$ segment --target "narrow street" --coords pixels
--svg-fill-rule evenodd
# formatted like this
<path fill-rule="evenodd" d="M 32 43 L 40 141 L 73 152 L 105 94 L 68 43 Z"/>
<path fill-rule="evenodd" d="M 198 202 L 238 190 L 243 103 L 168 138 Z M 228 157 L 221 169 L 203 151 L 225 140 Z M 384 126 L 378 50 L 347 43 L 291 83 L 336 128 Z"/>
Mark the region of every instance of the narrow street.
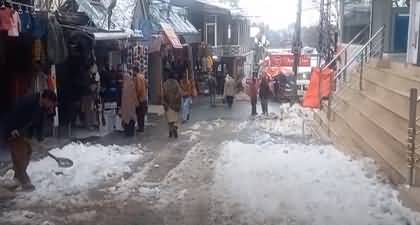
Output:
<path fill-rule="evenodd" d="M 168 140 L 164 117 L 149 122 L 145 135 L 139 134 L 133 139 L 123 139 L 119 133 L 85 143 L 73 143 L 52 151 L 59 156 L 71 158 L 75 164 L 72 168 L 62 169 L 49 157 L 30 164 L 29 173 L 37 190 L 29 193 L 19 193 L 15 200 L 1 203 L 0 225 L 191 225 L 409 225 L 420 224 L 420 215 L 403 206 L 398 198 L 398 192 L 378 173 L 372 159 L 354 160 L 340 152 L 316 135 L 311 127 L 311 111 L 302 112 L 298 106 L 270 104 L 270 116 L 250 118 L 250 104 L 245 101 L 237 101 L 231 111 L 221 105 L 210 109 L 206 98 L 194 103 L 192 121 L 182 125 L 180 139 Z M 305 128 L 303 133 L 301 119 L 305 117 Z"/>

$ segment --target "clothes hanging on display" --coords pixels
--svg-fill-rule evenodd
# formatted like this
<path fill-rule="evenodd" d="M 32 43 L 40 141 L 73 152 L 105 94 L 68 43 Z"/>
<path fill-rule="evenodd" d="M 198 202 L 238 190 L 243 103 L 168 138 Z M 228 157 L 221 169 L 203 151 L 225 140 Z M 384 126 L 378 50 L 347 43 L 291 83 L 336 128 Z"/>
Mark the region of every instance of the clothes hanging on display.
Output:
<path fill-rule="evenodd" d="M 27 11 L 20 13 L 21 28 L 21 32 L 24 33 L 28 32 L 32 32 L 33 22 L 33 18 L 29 11 Z"/>
<path fill-rule="evenodd" d="M 11 9 L 7 7 L 3 6 L 1 7 L 0 8 L 0 31 L 9 31 L 11 28 L 12 24 L 12 20 L 11 18 L 13 13 Z"/>
<path fill-rule="evenodd" d="M 68 51 L 66 43 L 64 39 L 64 36 L 63 31 L 60 25 L 55 17 L 51 17 L 49 21 L 48 28 L 48 44 L 47 48 L 48 58 L 49 62 L 53 64 L 60 64 L 66 61 L 68 56 Z"/>
<path fill-rule="evenodd" d="M 47 38 L 48 30 L 48 15 L 45 13 L 35 13 L 33 17 L 32 24 L 32 34 L 35 40 L 36 39 L 45 39 Z"/>
<path fill-rule="evenodd" d="M 11 25 L 9 30 L 8 31 L 8 35 L 11 37 L 18 37 L 21 30 L 21 24 L 20 17 L 17 11 L 13 10 L 12 9 L 11 21 Z"/>

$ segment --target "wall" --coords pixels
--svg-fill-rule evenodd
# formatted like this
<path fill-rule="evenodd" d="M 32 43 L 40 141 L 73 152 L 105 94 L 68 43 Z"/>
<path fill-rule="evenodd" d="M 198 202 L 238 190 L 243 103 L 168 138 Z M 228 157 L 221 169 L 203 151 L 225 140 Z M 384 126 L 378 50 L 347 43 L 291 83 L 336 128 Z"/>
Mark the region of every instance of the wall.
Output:
<path fill-rule="evenodd" d="M 372 35 L 377 31 L 379 30 L 382 25 L 385 25 L 385 42 L 384 51 L 387 52 L 391 52 L 392 30 L 393 21 L 392 14 L 392 0 L 372 0 L 372 20 L 371 35 Z"/>

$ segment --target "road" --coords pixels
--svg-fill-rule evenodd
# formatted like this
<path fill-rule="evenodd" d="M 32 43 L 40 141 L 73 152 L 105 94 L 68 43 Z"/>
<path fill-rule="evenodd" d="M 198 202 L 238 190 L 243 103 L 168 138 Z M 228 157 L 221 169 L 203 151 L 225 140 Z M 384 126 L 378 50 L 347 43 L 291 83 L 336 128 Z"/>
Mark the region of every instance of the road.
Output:
<path fill-rule="evenodd" d="M 250 117 L 250 104 L 244 101 L 236 102 L 233 109 L 229 110 L 222 105 L 211 109 L 204 98 L 194 103 L 192 120 L 181 126 L 181 134 L 178 140 L 168 139 L 164 120 L 160 118 L 150 123 L 146 133 L 131 139 L 124 138 L 117 134 L 91 140 L 87 143 L 74 143 L 52 151 L 56 154 L 72 158 L 75 162 L 75 168 L 59 169 L 51 159 L 45 158 L 31 164 L 30 173 L 37 190 L 31 193 L 19 193 L 16 199 L 1 204 L 0 224 L 11 225 L 62 225 L 245 225 L 344 225 L 395 225 L 420 224 L 420 215 L 402 206 L 394 189 L 377 171 L 373 161 L 368 159 L 354 160 L 335 149 L 312 132 L 310 112 L 286 105 L 271 104 L 269 116 Z M 306 127 L 302 129 L 302 118 L 306 118 Z"/>

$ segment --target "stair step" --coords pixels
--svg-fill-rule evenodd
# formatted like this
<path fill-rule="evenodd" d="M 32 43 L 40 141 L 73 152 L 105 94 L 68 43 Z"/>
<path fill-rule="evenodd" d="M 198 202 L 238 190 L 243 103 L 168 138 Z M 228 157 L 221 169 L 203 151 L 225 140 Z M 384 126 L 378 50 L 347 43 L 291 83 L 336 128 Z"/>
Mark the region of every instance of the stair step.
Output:
<path fill-rule="evenodd" d="M 371 148 L 375 149 L 378 154 L 392 167 L 397 171 L 404 177 L 407 177 L 408 171 L 406 160 L 406 156 L 405 147 L 400 143 L 392 138 L 383 130 L 370 120 L 364 116 L 359 112 L 343 101 L 339 110 L 335 111 L 336 115 L 340 117 L 345 120 L 351 129 L 361 137 L 365 143 L 367 143 Z M 337 97 L 335 101 L 341 101 Z"/>
<path fill-rule="evenodd" d="M 405 146 L 407 139 L 408 120 L 405 119 L 396 114 L 374 101 L 364 95 L 363 92 L 356 91 L 351 88 L 347 88 L 342 92 L 337 97 L 341 99 L 361 113 L 367 118 L 371 120 L 378 126 L 385 130 L 388 134 Z"/>
<path fill-rule="evenodd" d="M 404 119 L 408 120 L 409 116 L 409 100 L 408 96 L 404 95 L 393 90 L 391 90 L 373 81 L 364 78 L 363 83 L 363 88 L 362 92 L 367 96 L 373 99 L 391 111 L 397 114 Z M 354 89 L 359 90 L 358 80 L 354 79 L 350 85 L 350 87 Z M 420 115 L 420 103 L 417 106 L 417 111 Z"/>
<path fill-rule="evenodd" d="M 400 94 L 408 97 L 410 92 L 411 87 L 412 88 L 420 88 L 420 84 L 419 82 L 404 78 L 400 76 L 396 76 L 386 72 L 377 69 L 367 68 L 366 68 L 363 74 L 363 78 L 374 82 L 377 83 L 386 88 L 399 93 Z"/>
<path fill-rule="evenodd" d="M 344 119 L 337 112 L 333 111 L 334 114 L 336 114 L 334 120 L 329 122 L 329 126 L 325 124 L 326 114 L 321 111 L 314 114 L 316 121 L 319 122 L 318 118 L 323 117 L 320 115 L 324 114 L 324 119 L 321 120 L 324 124 L 320 124 L 321 128 L 325 130 L 328 129 L 330 130 L 331 137 L 336 145 L 343 145 L 344 147 L 339 149 L 344 148 L 345 152 L 349 151 L 357 157 L 369 157 L 374 159 L 376 164 L 379 166 L 379 172 L 383 171 L 382 172 L 388 176 L 392 183 L 397 184 L 401 184 L 405 182 L 405 177 L 401 175 L 399 171 L 398 171 L 393 167 L 377 152 L 358 134 L 354 131 Z"/>
<path fill-rule="evenodd" d="M 420 83 L 420 68 L 409 64 L 405 64 L 393 61 L 391 61 L 390 68 L 378 68 L 377 65 L 379 61 L 378 59 L 370 59 L 370 61 L 367 65 L 367 67 L 385 72 L 386 73 L 392 74 L 393 76 L 397 76 L 406 79 L 410 80 L 414 82 Z"/>

